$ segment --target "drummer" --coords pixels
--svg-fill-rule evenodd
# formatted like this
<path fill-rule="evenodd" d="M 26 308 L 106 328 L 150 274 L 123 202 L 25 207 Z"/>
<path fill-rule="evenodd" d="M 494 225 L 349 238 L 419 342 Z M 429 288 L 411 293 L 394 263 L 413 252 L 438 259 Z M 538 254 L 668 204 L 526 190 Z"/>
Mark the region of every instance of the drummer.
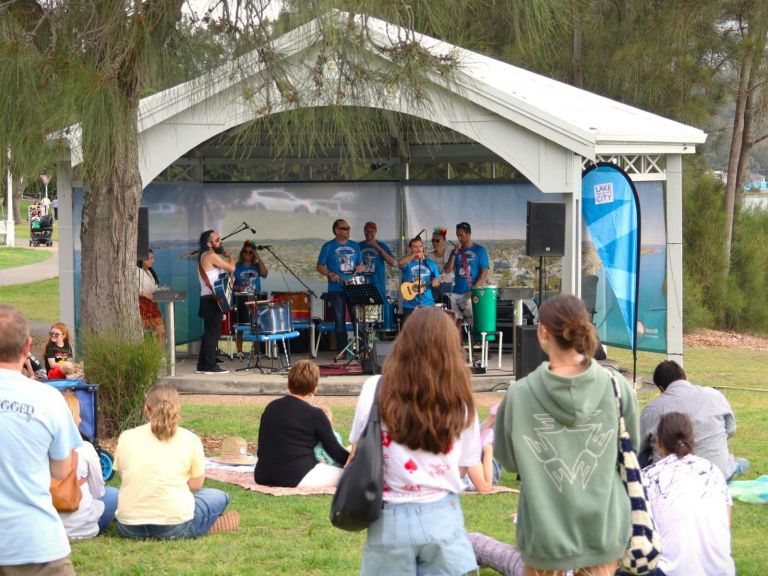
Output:
<path fill-rule="evenodd" d="M 260 279 L 268 276 L 268 270 L 266 264 L 257 253 L 255 241 L 250 240 L 246 240 L 241 248 L 235 270 L 235 290 L 239 292 L 247 292 L 256 294 L 261 291 L 261 286 Z"/>
<path fill-rule="evenodd" d="M 268 274 L 268 270 L 266 264 L 257 253 L 255 241 L 250 240 L 246 240 L 241 248 L 235 270 L 234 287 L 236 292 L 246 292 L 256 295 L 261 291 L 261 278 L 266 278 Z M 237 355 L 242 357 L 243 353 L 243 333 L 237 330 L 236 339 Z"/>
<path fill-rule="evenodd" d="M 350 240 L 350 226 L 345 219 L 336 219 L 331 226 L 335 237 L 322 246 L 316 265 L 317 271 L 328 278 L 327 297 L 333 308 L 337 350 L 336 360 L 340 360 L 347 345 L 347 338 L 345 309 L 354 323 L 356 321 L 354 307 L 347 302 L 346 296 L 342 289 L 344 282 L 350 280 L 356 273 L 361 274 L 364 269 L 360 249 L 357 243 Z"/>
<path fill-rule="evenodd" d="M 460 222 L 456 227 L 456 235 L 459 243 L 451 252 L 451 257 L 445 265 L 445 273 L 454 272 L 454 290 L 450 296 L 453 313 L 454 311 L 458 318 L 463 318 L 472 323 L 472 308 L 469 296 L 472 287 L 485 284 L 489 271 L 489 259 L 487 250 L 482 246 L 472 241 L 471 234 L 472 234 L 471 225 L 467 222 Z"/>
<path fill-rule="evenodd" d="M 439 272 L 435 262 L 426 256 L 421 238 L 417 236 L 409 241 L 409 253 L 399 261 L 402 281 L 401 289 L 403 304 L 401 326 L 415 309 L 425 306 L 434 306 L 435 302 L 432 293 L 432 288 L 436 288 L 439 284 Z"/>
<path fill-rule="evenodd" d="M 380 294 L 382 301 L 386 301 L 386 275 L 385 264 L 391 266 L 395 266 L 395 260 L 389 247 L 384 243 L 376 240 L 377 226 L 375 222 L 369 221 L 364 226 L 364 233 L 365 241 L 359 243 L 364 268 L 363 273 L 366 278 L 368 283 L 375 286 Z"/>

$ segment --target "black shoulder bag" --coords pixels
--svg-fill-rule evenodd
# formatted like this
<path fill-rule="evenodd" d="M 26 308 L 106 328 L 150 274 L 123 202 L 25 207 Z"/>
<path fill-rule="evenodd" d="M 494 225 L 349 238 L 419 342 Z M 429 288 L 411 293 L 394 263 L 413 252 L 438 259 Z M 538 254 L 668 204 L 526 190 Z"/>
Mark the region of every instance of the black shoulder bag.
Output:
<path fill-rule="evenodd" d="M 380 413 L 378 403 L 378 396 L 381 385 L 381 378 L 377 385 L 367 424 L 356 444 L 355 453 L 344 469 L 331 504 L 330 521 L 337 528 L 349 531 L 359 531 L 367 528 L 380 517 L 382 506 L 383 482 L 383 462 Z"/>

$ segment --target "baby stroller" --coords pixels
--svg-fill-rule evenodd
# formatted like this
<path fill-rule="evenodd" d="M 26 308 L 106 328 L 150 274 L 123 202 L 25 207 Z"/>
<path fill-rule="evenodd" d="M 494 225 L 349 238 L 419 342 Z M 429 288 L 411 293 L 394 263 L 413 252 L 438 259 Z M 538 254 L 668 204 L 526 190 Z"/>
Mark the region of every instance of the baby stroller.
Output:
<path fill-rule="evenodd" d="M 53 222 L 53 216 L 48 214 L 40 217 L 36 216 L 30 216 L 30 240 L 29 245 L 34 247 L 41 246 L 52 246 Z"/>
<path fill-rule="evenodd" d="M 108 481 L 114 476 L 113 457 L 109 452 L 100 447 L 97 438 L 97 395 L 98 385 L 88 384 L 80 379 L 69 379 L 65 380 L 49 380 L 45 382 L 62 392 L 74 392 L 80 403 L 80 414 L 81 418 L 80 431 L 83 440 L 90 442 L 94 447 L 99 457 L 104 481 Z"/>

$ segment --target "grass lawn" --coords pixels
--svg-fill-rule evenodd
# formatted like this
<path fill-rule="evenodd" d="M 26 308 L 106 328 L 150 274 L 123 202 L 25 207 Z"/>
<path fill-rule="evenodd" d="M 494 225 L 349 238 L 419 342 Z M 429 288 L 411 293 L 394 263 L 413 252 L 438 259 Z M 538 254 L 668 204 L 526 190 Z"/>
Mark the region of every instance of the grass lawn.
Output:
<path fill-rule="evenodd" d="M 53 255 L 47 251 L 16 247 L 0 247 L 0 270 L 17 267 L 44 261 L 50 258 Z"/>
<path fill-rule="evenodd" d="M 275 497 L 249 492 L 238 487 L 207 481 L 208 485 L 226 490 L 232 497 L 231 507 L 241 513 L 242 525 L 238 533 L 212 535 L 194 542 L 135 542 L 119 540 L 112 529 L 106 536 L 73 544 L 73 558 L 79 575 L 115 574 L 254 575 L 269 574 L 358 575 L 365 533 L 348 533 L 333 529 L 327 519 L 331 496 Z M 731 441 L 734 452 L 749 459 L 753 466 L 744 478 L 751 479 L 768 472 L 768 452 L 763 441 L 764 415 L 768 409 L 768 393 L 725 390 L 737 416 L 739 431 Z M 183 406 L 183 425 L 204 436 L 240 435 L 253 444 L 258 436 L 258 426 L 263 407 L 188 403 Z M 763 575 L 768 564 L 768 551 L 762 542 L 768 508 L 736 502 L 733 511 L 733 552 L 739 576 Z M 468 531 L 480 531 L 506 542 L 514 542 L 514 528 L 510 520 L 518 502 L 516 494 L 468 495 L 461 496 Z M 730 368 L 730 381 L 736 383 L 749 382 L 751 371 L 768 359 L 764 354 L 729 350 L 721 358 Z M 333 413 L 336 429 L 346 438 L 355 409 L 347 406 L 334 406 Z M 711 379 L 719 381 L 719 373 L 703 374 L 694 369 L 695 359 L 713 352 L 691 350 L 686 357 L 693 379 L 702 382 Z M 657 394 L 643 391 L 639 400 L 643 406 Z M 514 477 L 505 473 L 502 484 L 518 487 Z M 480 574 L 488 576 L 498 573 L 485 569 Z M 480 408 L 481 418 L 487 415 L 487 408 Z"/>
<path fill-rule="evenodd" d="M 263 575 L 358 575 L 365 533 L 347 533 L 332 528 L 327 518 L 331 496 L 275 497 L 249 492 L 239 487 L 207 481 L 208 485 L 226 490 L 232 497 L 231 507 L 241 512 L 241 529 L 236 534 L 219 534 L 188 542 L 138 542 L 119 539 L 112 528 L 105 536 L 73 543 L 73 558 L 78 575 Z M 768 353 L 745 350 L 685 348 L 685 366 L 691 380 L 697 383 L 721 387 L 737 416 L 738 432 L 731 442 L 733 452 L 750 460 L 752 467 L 743 479 L 752 479 L 768 472 L 768 449 L 765 445 L 765 415 L 768 411 Z M 768 550 L 763 540 L 767 523 L 768 507 L 735 502 L 732 529 L 733 552 L 739 576 L 763 576 L 768 565 Z M 262 407 L 185 403 L 183 410 L 183 425 L 204 436 L 241 435 L 252 444 L 256 442 Z M 481 531 L 505 542 L 514 542 L 514 528 L 510 519 L 517 507 L 517 496 L 511 493 L 485 496 L 461 496 L 468 531 Z M 0 301 L 18 306 L 29 320 L 48 321 L 58 317 L 58 279 L 32 284 L 0 288 Z M 344 438 L 349 432 L 354 411 L 352 407 L 333 407 L 335 426 Z M 649 374 L 664 355 L 640 353 L 638 366 L 641 374 Z M 631 353 L 612 347 L 609 355 L 623 366 L 631 368 Z M 639 399 L 643 406 L 655 396 L 656 392 L 640 392 Z M 513 477 L 506 473 L 502 484 L 517 487 Z M 483 576 L 498 574 L 490 570 L 482 570 Z M 487 408 L 481 408 L 481 418 L 487 414 Z"/>
<path fill-rule="evenodd" d="M 18 308 L 24 315 L 28 321 L 57 322 L 60 316 L 59 309 L 59 287 L 58 278 L 53 278 L 34 283 L 5 286 L 0 286 L 0 303 L 12 305 Z"/>

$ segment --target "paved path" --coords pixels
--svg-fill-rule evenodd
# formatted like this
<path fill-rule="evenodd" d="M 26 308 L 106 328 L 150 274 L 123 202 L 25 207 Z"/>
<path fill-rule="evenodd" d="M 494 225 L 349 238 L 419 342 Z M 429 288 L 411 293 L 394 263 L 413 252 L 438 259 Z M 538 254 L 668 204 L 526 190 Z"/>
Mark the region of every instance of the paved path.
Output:
<path fill-rule="evenodd" d="M 21 239 L 17 238 L 15 241 L 15 247 L 23 247 L 35 250 L 50 252 L 52 257 L 44 261 L 19 267 L 0 270 L 0 286 L 12 285 L 29 283 L 58 277 L 59 273 L 58 250 L 58 244 L 55 240 L 52 247 L 43 247 L 29 248 L 29 239 Z"/>

